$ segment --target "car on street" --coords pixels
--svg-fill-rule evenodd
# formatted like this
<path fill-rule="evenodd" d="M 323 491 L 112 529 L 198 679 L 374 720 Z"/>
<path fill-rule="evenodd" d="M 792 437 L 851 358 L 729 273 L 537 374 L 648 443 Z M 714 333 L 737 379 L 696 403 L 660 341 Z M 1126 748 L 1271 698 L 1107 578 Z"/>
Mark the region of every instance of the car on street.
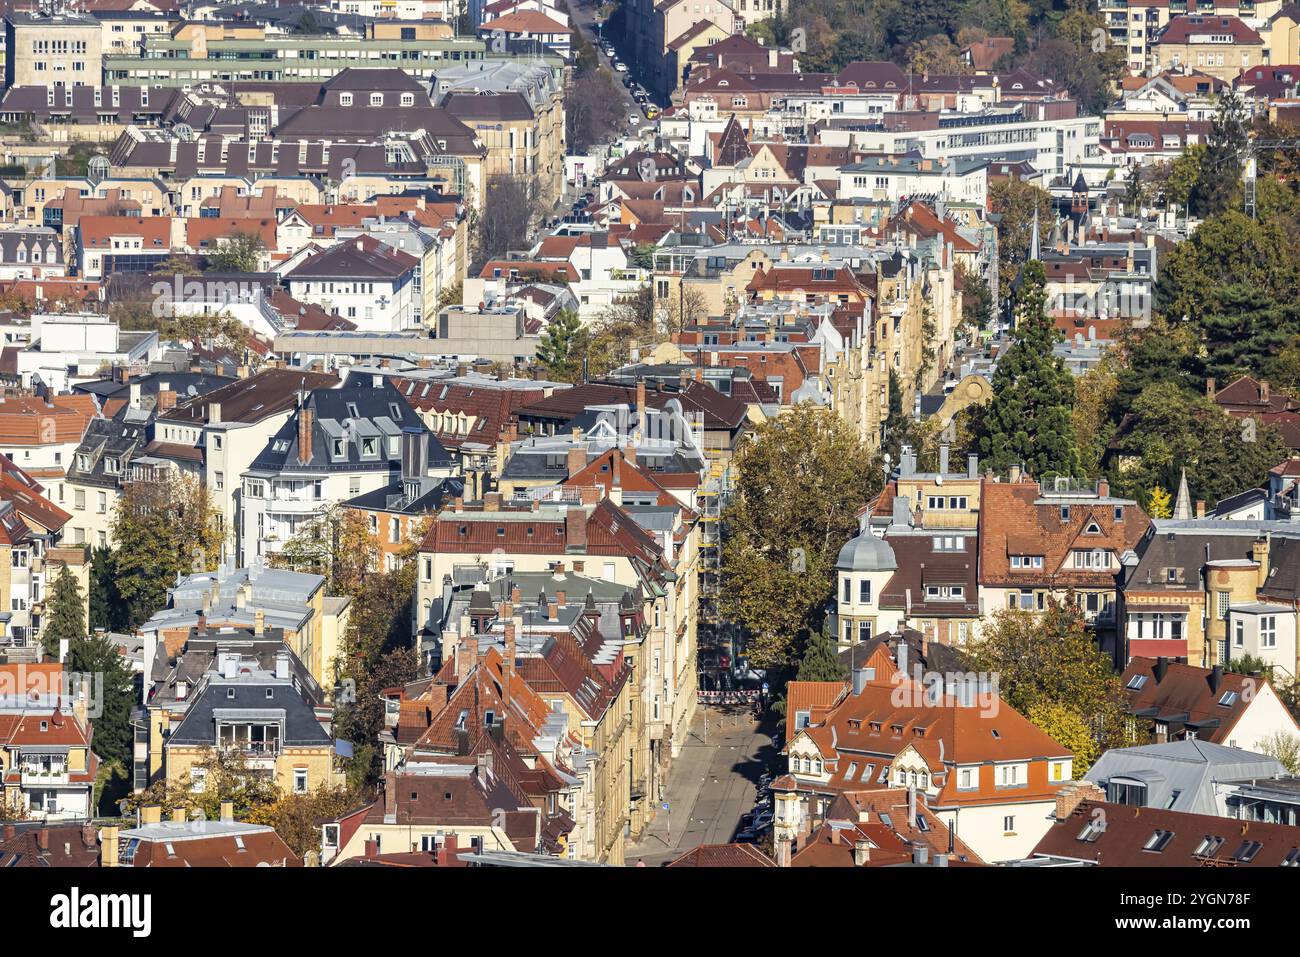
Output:
<path fill-rule="evenodd" d="M 616 71 L 622 73 L 627 73 L 628 69 L 627 65 L 621 61 L 616 60 L 613 65 Z"/>
<path fill-rule="evenodd" d="M 758 836 L 756 832 L 750 829 L 746 829 L 738 832 L 735 837 L 735 843 L 757 843 Z"/>
<path fill-rule="evenodd" d="M 642 121 L 642 117 L 640 113 L 634 113 L 629 114 L 628 118 L 629 122 L 634 126 L 638 125 Z"/>

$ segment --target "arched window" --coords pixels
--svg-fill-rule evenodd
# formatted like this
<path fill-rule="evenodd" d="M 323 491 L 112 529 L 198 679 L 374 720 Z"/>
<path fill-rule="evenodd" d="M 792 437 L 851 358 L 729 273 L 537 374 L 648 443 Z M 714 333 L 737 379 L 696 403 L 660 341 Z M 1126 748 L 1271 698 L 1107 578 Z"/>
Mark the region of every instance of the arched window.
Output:
<path fill-rule="evenodd" d="M 823 769 L 822 760 L 819 758 L 815 758 L 813 764 L 813 772 L 820 775 Z"/>

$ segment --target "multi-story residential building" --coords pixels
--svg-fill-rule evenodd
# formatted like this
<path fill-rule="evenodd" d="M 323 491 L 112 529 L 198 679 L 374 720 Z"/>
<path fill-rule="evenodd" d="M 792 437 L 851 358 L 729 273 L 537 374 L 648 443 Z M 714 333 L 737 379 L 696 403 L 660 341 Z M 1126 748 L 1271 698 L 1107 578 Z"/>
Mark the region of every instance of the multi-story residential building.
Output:
<path fill-rule="evenodd" d="M 310 257 L 287 273 L 284 280 L 291 296 L 301 302 L 319 305 L 346 318 L 361 330 L 392 332 L 419 328 L 423 321 L 423 297 L 417 292 L 417 270 L 422 260 L 365 234 L 330 247 Z"/>
<path fill-rule="evenodd" d="M 188 692 L 190 699 L 181 719 L 170 727 L 163 746 L 163 776 L 170 787 L 190 787 L 196 791 L 205 790 L 207 770 L 201 764 L 213 752 L 236 752 L 243 755 L 251 772 L 266 775 L 285 793 L 305 794 L 317 788 L 336 786 L 343 780 L 334 760 L 334 739 L 313 700 L 293 671 L 292 654 L 286 646 L 276 653 L 273 668 L 265 668 L 256 656 L 246 656 L 241 648 L 218 648 L 212 668 L 204 673 Z"/>
<path fill-rule="evenodd" d="M 1072 778 L 1073 755 L 1001 700 L 992 684 L 976 675 L 910 672 L 905 651 L 910 645 L 900 641 L 897 662 L 883 645 L 867 661 L 855 661 L 850 684 L 842 687 L 840 698 L 795 734 L 785 747 L 790 769 L 771 785 L 776 804 L 774 840 L 797 853 L 836 797 L 845 790 L 892 785 L 916 790 L 931 811 L 984 861 L 999 862 L 1026 857 L 1050 826 L 1047 818 L 1062 786 Z"/>
<path fill-rule="evenodd" d="M 1201 814 L 1221 814 L 1222 796 L 1217 782 L 1248 779 L 1269 779 L 1285 773 L 1281 763 L 1275 758 L 1233 746 L 1226 746 L 1195 737 L 1158 744 L 1148 744 L 1107 750 L 1089 769 L 1084 779 L 1103 789 L 1109 803 L 1142 808 L 1155 808 Z"/>
<path fill-rule="evenodd" d="M 949 473 L 946 447 L 942 449 L 938 473 L 918 473 L 913 452 L 904 448 L 899 470 L 870 508 L 859 515 L 860 533 L 843 546 L 836 561 L 837 582 L 836 631 L 841 651 L 880 635 L 909 627 L 920 631 L 928 641 L 960 645 L 976 635 L 984 610 L 980 600 L 977 570 L 981 480 L 976 457 L 971 456 L 966 473 Z"/>
<path fill-rule="evenodd" d="M 293 651 L 295 658 L 315 683 L 333 689 L 350 611 L 350 599 L 327 595 L 323 576 L 280 569 L 267 569 L 257 561 L 246 568 L 234 568 L 227 562 L 210 572 L 194 572 L 168 589 L 166 604 L 138 629 L 145 640 L 144 660 L 152 663 L 156 647 L 166 647 L 170 652 L 198 632 L 219 628 L 250 629 L 254 640 L 261 640 L 263 633 L 273 634 Z"/>
<path fill-rule="evenodd" d="M 1087 484 L 1063 476 L 1048 487 L 1012 468 L 1005 482 L 986 476 L 982 485 L 979 518 L 979 580 L 981 597 L 988 612 L 1006 607 L 1041 612 L 1051 600 L 1064 601 L 1068 596 L 1099 633 L 1106 648 L 1114 649 L 1118 583 L 1122 568 L 1136 559 L 1136 550 L 1150 534 L 1151 520 L 1134 500 L 1112 496 L 1106 479 Z"/>
<path fill-rule="evenodd" d="M 1300 546 L 1300 537 L 1289 521 L 1233 520 L 1182 517 L 1158 521 L 1138 560 L 1124 567 L 1120 613 L 1123 641 L 1122 666 L 1135 656 L 1181 658 L 1198 667 L 1227 666 L 1232 659 L 1252 654 L 1280 669 L 1283 675 L 1297 675 L 1296 616 L 1300 601 L 1297 584 L 1288 572 Z"/>
<path fill-rule="evenodd" d="M 1300 728 L 1265 676 L 1258 674 L 1247 675 L 1227 671 L 1221 666 L 1202 668 L 1165 658 L 1134 657 L 1121 675 L 1128 698 L 1128 709 L 1139 736 L 1157 743 L 1192 739 L 1257 752 L 1270 736 L 1300 737 Z"/>
<path fill-rule="evenodd" d="M 37 692 L 0 700 L 0 778 L 3 782 L 3 803 L 11 817 L 16 812 L 38 820 L 83 819 L 93 815 L 92 795 L 100 758 L 91 749 L 92 729 L 81 704 L 67 701 L 60 685 L 58 689 L 46 687 Z M 58 676 L 56 664 L 49 673 Z"/>
<path fill-rule="evenodd" d="M 1153 72 L 1192 68 L 1226 81 L 1232 81 L 1246 69 L 1268 61 L 1264 40 L 1259 33 L 1236 16 L 1188 14 L 1172 18 L 1156 38 L 1152 46 L 1150 66 Z"/>
<path fill-rule="evenodd" d="M 69 524 L 70 544 L 106 548 L 114 546 L 113 528 L 117 506 L 126 484 L 134 479 L 155 480 L 159 477 L 146 466 L 143 472 L 132 464 L 133 458 L 146 447 L 154 414 L 154 409 L 143 407 L 138 390 L 131 401 L 112 418 L 98 417 L 90 422 L 68 465 L 66 480 L 59 491 L 72 518 Z"/>
<path fill-rule="evenodd" d="M 300 867 L 303 863 L 272 826 L 234 821 L 233 802 L 222 802 L 219 820 L 188 820 L 183 811 L 173 811 L 170 820 L 162 821 L 162 808 L 156 805 L 140 808 L 138 822 L 134 827 L 106 826 L 99 831 L 99 867 Z"/>
<path fill-rule="evenodd" d="M 279 552 L 290 538 L 324 518 L 331 506 L 387 486 L 402 473 L 403 434 L 428 432 L 422 420 L 385 376 L 353 373 L 341 387 L 306 392 L 292 414 L 240 477 L 242 482 L 240 549 L 241 564 L 248 564 L 257 555 L 269 556 Z M 438 478 L 449 477 L 455 467 L 452 459 L 435 439 L 430 440 L 422 475 Z"/>
<path fill-rule="evenodd" d="M 219 524 L 224 533 L 222 558 L 240 555 L 242 490 L 241 476 L 293 413 L 302 393 L 331 387 L 340 381 L 333 374 L 279 369 L 265 369 L 246 379 L 240 379 L 160 409 L 154 425 L 155 444 L 195 449 L 202 455 L 202 481 L 217 511 Z"/>

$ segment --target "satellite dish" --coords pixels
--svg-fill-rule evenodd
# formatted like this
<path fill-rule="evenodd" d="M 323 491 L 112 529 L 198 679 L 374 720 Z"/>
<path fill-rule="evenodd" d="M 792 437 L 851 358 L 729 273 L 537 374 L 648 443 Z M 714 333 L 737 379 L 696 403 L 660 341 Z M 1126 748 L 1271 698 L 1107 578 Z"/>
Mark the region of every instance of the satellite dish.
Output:
<path fill-rule="evenodd" d="M 190 125 L 184 123 L 180 123 L 173 126 L 173 131 L 179 140 L 186 142 L 192 142 L 195 138 L 195 133 L 193 129 Z"/>
<path fill-rule="evenodd" d="M 88 163 L 88 176 L 93 182 L 97 183 L 107 177 L 111 170 L 111 164 L 107 157 L 98 155 L 91 158 Z"/>

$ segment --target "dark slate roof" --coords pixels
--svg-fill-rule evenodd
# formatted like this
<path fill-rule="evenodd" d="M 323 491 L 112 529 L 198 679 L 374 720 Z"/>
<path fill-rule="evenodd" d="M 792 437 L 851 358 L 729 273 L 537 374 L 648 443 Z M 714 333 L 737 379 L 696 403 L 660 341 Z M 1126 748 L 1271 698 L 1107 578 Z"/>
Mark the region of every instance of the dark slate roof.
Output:
<path fill-rule="evenodd" d="M 400 440 L 404 431 L 429 432 L 423 421 L 386 377 L 354 374 L 339 388 L 313 390 L 252 463 L 252 470 L 276 473 L 287 471 L 388 471 L 396 473 L 400 470 Z M 302 408 L 310 409 L 314 416 L 310 460 L 304 464 L 299 457 L 298 430 Z M 444 467 L 451 464 L 451 457 L 435 436 L 429 433 L 428 467 Z M 377 438 L 377 456 L 361 458 L 362 442 L 366 438 Z M 344 440 L 344 455 L 336 458 L 331 453 L 334 439 Z M 389 438 L 399 438 L 397 453 L 390 450 Z"/>
<path fill-rule="evenodd" d="M 148 425 L 152 418 L 152 411 L 133 410 L 128 407 L 123 408 L 116 419 L 94 418 L 89 424 L 68 468 L 67 476 L 70 481 L 107 488 L 115 487 L 126 473 L 130 456 L 147 442 Z M 110 460 L 116 462 L 116 471 L 109 471 L 106 466 Z M 81 468 L 81 455 L 88 456 L 87 468 Z"/>
<path fill-rule="evenodd" d="M 396 282 L 416 268 L 418 260 L 408 254 L 368 236 L 361 236 L 353 240 L 341 241 L 307 260 L 286 275 L 288 282 L 319 280 L 348 280 Z"/>
<path fill-rule="evenodd" d="M 191 703 L 181 724 L 173 730 L 168 740 L 169 744 L 188 745 L 214 745 L 216 741 L 216 711 L 228 709 L 237 711 L 282 712 L 283 720 L 282 746 L 330 746 L 333 740 L 318 720 L 314 710 L 295 688 L 291 680 L 277 679 L 264 671 L 231 679 L 212 675 L 203 689 Z"/>
<path fill-rule="evenodd" d="M 446 500 L 464 496 L 464 482 L 456 477 L 437 480 L 426 478 L 418 496 L 412 500 L 408 500 L 405 490 L 405 482 L 399 478 L 385 486 L 347 500 L 346 505 L 350 508 L 416 515 L 437 512 Z"/>

